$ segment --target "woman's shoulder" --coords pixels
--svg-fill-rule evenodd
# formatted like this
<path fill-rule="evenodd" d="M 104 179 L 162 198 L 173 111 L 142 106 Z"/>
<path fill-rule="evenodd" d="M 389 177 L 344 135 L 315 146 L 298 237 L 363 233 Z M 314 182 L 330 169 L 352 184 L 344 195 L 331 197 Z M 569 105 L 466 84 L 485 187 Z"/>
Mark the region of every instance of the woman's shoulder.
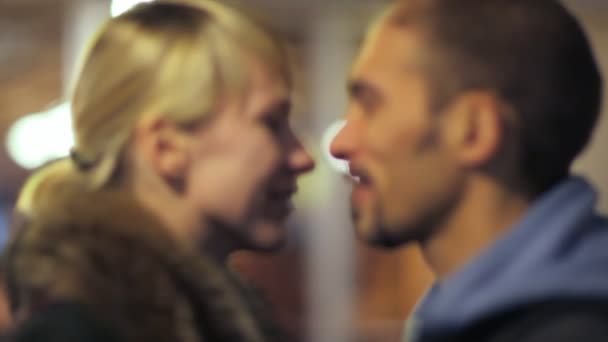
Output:
<path fill-rule="evenodd" d="M 137 207 L 130 199 L 118 193 L 101 192 L 96 194 L 84 194 L 70 199 L 57 208 L 71 214 L 51 213 L 24 218 L 24 223 L 18 228 L 5 253 L 4 268 L 11 305 L 15 311 L 31 312 L 31 322 L 42 325 L 50 314 L 40 314 L 38 308 L 48 306 L 55 307 L 55 303 L 78 303 L 97 316 L 106 318 L 123 332 L 161 331 L 168 334 L 170 329 L 150 322 L 169 322 L 171 312 L 166 310 L 178 295 L 165 261 L 158 251 L 163 249 L 172 250 L 169 239 L 164 238 L 163 232 L 156 220 Z M 60 305 L 60 317 L 67 315 L 79 307 Z M 79 315 L 72 315 L 65 323 L 73 321 Z M 35 317 L 45 318 L 38 321 Z"/>

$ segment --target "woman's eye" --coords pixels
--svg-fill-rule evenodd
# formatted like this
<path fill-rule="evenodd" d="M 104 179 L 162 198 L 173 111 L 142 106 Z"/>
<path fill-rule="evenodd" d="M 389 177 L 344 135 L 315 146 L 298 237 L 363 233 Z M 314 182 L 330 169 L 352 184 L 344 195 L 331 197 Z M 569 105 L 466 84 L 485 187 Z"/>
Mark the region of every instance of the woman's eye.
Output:
<path fill-rule="evenodd" d="M 281 128 L 282 123 L 281 120 L 274 117 L 267 117 L 263 120 L 265 125 L 271 132 L 275 133 L 278 133 Z"/>

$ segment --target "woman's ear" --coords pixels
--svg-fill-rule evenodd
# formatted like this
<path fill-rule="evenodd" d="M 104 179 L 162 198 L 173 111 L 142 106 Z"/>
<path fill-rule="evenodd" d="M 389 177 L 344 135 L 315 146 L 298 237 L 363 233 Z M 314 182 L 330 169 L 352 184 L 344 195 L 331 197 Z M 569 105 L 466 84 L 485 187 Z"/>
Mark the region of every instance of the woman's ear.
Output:
<path fill-rule="evenodd" d="M 189 160 L 188 146 L 189 138 L 189 134 L 178 125 L 168 120 L 160 118 L 144 119 L 138 124 L 135 130 L 135 139 L 136 153 L 140 155 L 153 170 L 156 173 L 162 178 L 169 181 L 173 181 L 183 179 L 187 171 Z"/>

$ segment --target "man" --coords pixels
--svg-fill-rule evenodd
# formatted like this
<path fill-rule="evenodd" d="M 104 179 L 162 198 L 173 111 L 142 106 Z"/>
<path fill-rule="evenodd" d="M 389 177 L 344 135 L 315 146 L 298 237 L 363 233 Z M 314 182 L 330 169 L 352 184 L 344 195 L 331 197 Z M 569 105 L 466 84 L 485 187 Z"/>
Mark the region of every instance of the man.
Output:
<path fill-rule="evenodd" d="M 584 179 L 569 174 L 572 162 L 588 142 L 599 114 L 602 81 L 588 41 L 577 20 L 555 0 L 457 0 L 411 1 L 397 3 L 372 27 L 352 71 L 348 87 L 351 98 L 344 127 L 330 146 L 334 156 L 348 161 L 355 185 L 351 199 L 357 233 L 369 243 L 385 247 L 397 247 L 412 242 L 420 243 L 425 258 L 438 279 L 408 322 L 405 341 L 608 341 L 608 222 L 594 211 L 596 192 Z"/>

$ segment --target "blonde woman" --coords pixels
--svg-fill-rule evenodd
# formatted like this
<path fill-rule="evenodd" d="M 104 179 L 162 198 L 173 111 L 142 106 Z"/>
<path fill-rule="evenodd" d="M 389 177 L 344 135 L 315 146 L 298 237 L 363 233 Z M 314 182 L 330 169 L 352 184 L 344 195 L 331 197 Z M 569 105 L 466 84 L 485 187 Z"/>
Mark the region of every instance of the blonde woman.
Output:
<path fill-rule="evenodd" d="M 6 273 L 13 312 L 24 328 L 17 334 L 19 340 L 35 340 L 41 330 L 45 340 L 80 341 L 108 340 L 139 341 L 270 341 L 282 339 L 257 299 L 228 272 L 223 264 L 230 252 L 240 249 L 273 250 L 285 241 L 284 221 L 291 210 L 290 198 L 296 190 L 296 176 L 313 169 L 313 162 L 288 125 L 290 86 L 289 70 L 282 45 L 269 31 L 230 8 L 212 1 L 163 0 L 144 4 L 108 21 L 94 38 L 84 57 L 72 100 L 76 144 L 69 159 L 57 161 L 34 174 L 25 185 L 18 201 L 14 237 L 7 251 Z"/>

